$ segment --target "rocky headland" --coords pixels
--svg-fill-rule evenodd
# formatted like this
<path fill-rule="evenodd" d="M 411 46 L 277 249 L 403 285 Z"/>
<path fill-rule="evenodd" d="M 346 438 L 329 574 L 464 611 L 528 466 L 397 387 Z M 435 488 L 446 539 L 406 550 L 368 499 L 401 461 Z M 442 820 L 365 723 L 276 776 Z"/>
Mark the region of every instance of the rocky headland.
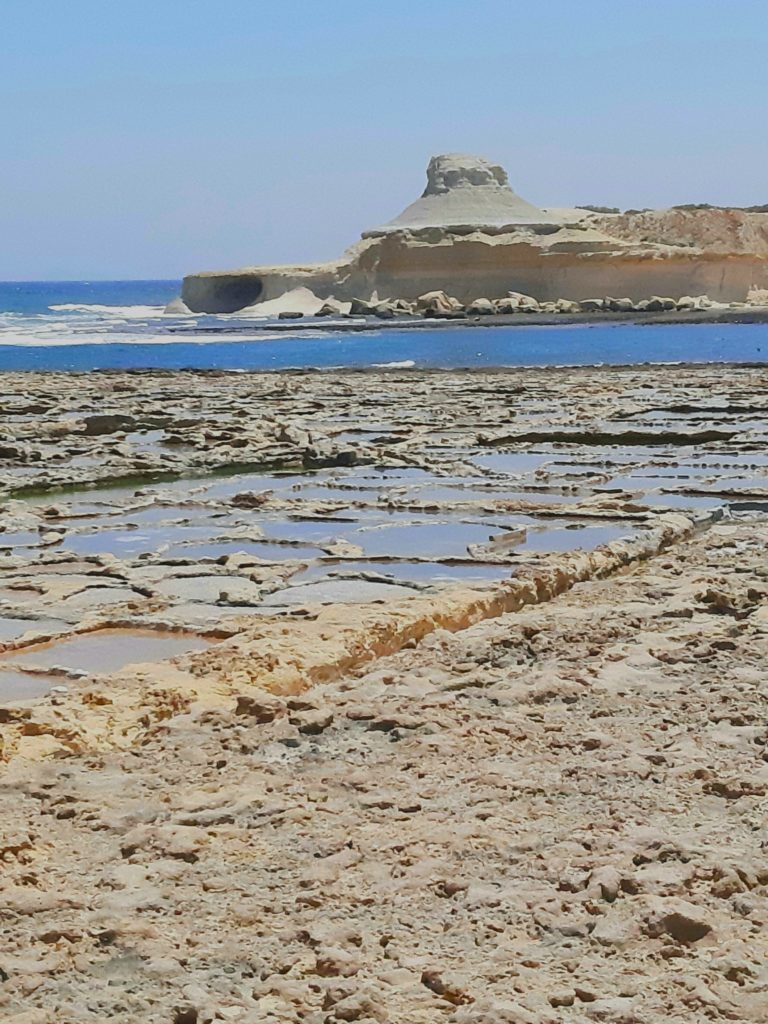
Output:
<path fill-rule="evenodd" d="M 192 274 L 184 279 L 180 309 L 211 313 L 247 313 L 254 316 L 379 315 L 391 318 L 416 314 L 421 316 L 506 315 L 521 312 L 552 314 L 593 314 L 597 311 L 647 313 L 677 310 L 702 310 L 753 301 L 764 306 L 768 281 L 768 214 L 721 210 L 651 211 L 622 215 L 592 213 L 586 210 L 538 209 L 511 190 L 505 169 L 478 157 L 451 154 L 431 158 L 427 173 L 427 186 L 422 196 L 392 221 L 370 230 L 337 261 L 324 264 L 248 268 Z"/>

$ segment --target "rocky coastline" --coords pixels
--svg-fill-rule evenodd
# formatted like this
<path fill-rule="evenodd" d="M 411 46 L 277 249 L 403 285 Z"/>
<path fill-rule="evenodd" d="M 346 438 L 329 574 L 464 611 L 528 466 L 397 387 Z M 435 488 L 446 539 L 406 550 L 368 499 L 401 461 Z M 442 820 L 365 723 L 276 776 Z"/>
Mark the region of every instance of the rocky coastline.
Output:
<path fill-rule="evenodd" d="M 600 324 L 676 325 L 699 324 L 760 324 L 768 322 L 768 306 L 762 298 L 754 302 L 704 305 L 696 308 L 685 305 L 680 306 L 671 299 L 664 299 L 667 309 L 649 311 L 647 307 L 626 309 L 609 308 L 612 300 L 587 300 L 583 309 L 528 308 L 524 311 L 503 310 L 503 300 L 492 303 L 489 310 L 483 303 L 482 312 L 460 308 L 440 313 L 423 312 L 392 303 L 361 304 L 356 307 L 363 312 L 354 313 L 330 309 L 320 314 L 307 314 L 298 309 L 287 309 L 273 318 L 231 315 L 225 323 L 197 323 L 193 326 L 175 326 L 167 329 L 169 334 L 212 335 L 278 333 L 291 333 L 317 330 L 353 333 L 382 330 L 384 320 L 388 330 L 420 330 L 477 327 L 585 326 Z"/>
<path fill-rule="evenodd" d="M 539 209 L 513 192 L 505 169 L 480 157 L 446 153 L 429 160 L 425 193 L 392 221 L 368 231 L 337 260 L 326 263 L 255 267 L 190 274 L 184 279 L 179 307 L 195 313 L 270 315 L 347 311 L 346 307 L 388 316 L 414 311 L 448 315 L 466 310 L 477 315 L 532 309 L 552 313 L 592 312 L 603 308 L 603 296 L 610 295 L 607 308 L 631 312 L 707 308 L 710 303 L 743 303 L 768 288 L 768 214 L 742 211 L 653 211 L 630 215 L 604 215 L 584 209 Z"/>
<path fill-rule="evenodd" d="M 0 1017 L 15 1024 L 158 1021 L 170 1024 L 336 1024 L 344 1021 L 466 1024 L 731 1020 L 762 1023 L 768 996 L 765 681 L 768 676 L 768 370 L 725 365 L 484 370 L 237 374 L 156 371 L 4 374 L 6 405 L 0 445 L 0 700 L 2 841 Z"/>

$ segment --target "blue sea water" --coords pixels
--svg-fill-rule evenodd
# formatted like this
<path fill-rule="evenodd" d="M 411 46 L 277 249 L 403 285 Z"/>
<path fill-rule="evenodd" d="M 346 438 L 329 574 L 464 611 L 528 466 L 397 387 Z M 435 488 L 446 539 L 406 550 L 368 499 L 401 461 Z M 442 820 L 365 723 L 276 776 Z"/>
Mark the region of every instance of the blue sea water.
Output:
<path fill-rule="evenodd" d="M 53 307 L 66 306 L 155 307 L 163 307 L 180 293 L 181 285 L 180 280 L 150 280 L 141 281 L 9 282 L 0 282 L 0 315 L 9 313 L 26 316 L 50 315 Z"/>
<path fill-rule="evenodd" d="M 764 362 L 768 360 L 768 324 L 641 325 L 620 323 L 553 326 L 455 327 L 404 330 L 385 326 L 367 332 L 334 332 L 324 324 L 317 329 L 258 333 L 241 317 L 166 314 L 163 307 L 180 292 L 180 281 L 62 282 L 0 283 L 0 370 L 77 370 L 147 368 L 179 369 L 264 370 L 297 367 L 365 367 L 386 365 L 446 368 L 534 365 L 637 364 L 647 362 Z"/>

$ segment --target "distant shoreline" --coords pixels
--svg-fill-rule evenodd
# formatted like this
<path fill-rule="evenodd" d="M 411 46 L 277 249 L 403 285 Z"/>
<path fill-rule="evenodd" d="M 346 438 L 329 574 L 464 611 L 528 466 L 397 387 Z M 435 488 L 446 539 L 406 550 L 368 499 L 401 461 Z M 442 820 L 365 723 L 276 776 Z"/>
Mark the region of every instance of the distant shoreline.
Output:
<path fill-rule="evenodd" d="M 329 317 L 306 316 L 294 319 L 259 321 L 237 320 L 234 313 L 232 323 L 208 327 L 175 327 L 167 329 L 169 334 L 193 337 L 207 335 L 228 335 L 248 333 L 261 333 L 313 331 L 348 333 L 384 330 L 421 330 L 474 327 L 589 326 L 617 323 L 643 326 L 705 324 L 768 324 L 768 307 L 756 307 L 752 309 L 673 311 L 650 313 L 597 311 L 572 314 L 530 313 L 498 314 L 479 316 L 432 318 L 409 316 L 389 318 L 358 317 L 347 320 Z"/>

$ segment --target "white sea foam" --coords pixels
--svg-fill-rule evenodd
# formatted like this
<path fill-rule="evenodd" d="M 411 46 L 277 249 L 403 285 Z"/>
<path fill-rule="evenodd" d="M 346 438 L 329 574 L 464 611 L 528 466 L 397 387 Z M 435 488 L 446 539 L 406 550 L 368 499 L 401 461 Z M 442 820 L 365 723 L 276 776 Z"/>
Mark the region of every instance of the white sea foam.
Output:
<path fill-rule="evenodd" d="M 90 345 L 98 345 L 105 348 L 117 345 L 202 345 L 249 341 L 257 344 L 262 341 L 285 340 L 285 334 L 281 332 L 263 332 L 256 339 L 250 334 L 228 334 L 224 337 L 214 334 L 207 335 L 157 334 L 150 333 L 142 334 L 124 332 L 107 334 L 90 331 L 50 333 L 38 332 L 7 331 L 0 329 L 0 349 L 6 346 L 31 347 L 60 347 Z"/>
<path fill-rule="evenodd" d="M 7 312 L 0 314 L 0 346 L 30 346 L 84 344 L 152 343 L 156 341 L 184 341 L 185 337 L 170 333 L 164 336 L 158 333 L 177 323 L 193 329 L 198 321 L 189 317 L 164 313 L 164 307 L 143 305 L 125 306 L 68 303 L 50 306 L 48 313 L 23 314 Z"/>
<path fill-rule="evenodd" d="M 384 363 L 375 363 L 371 365 L 376 368 L 389 368 L 393 369 L 408 368 L 413 368 L 416 364 L 414 360 L 405 360 L 401 361 L 396 361 Z"/>
<path fill-rule="evenodd" d="M 238 320 L 237 315 L 201 315 L 167 312 L 164 306 L 135 305 L 125 306 L 90 303 L 60 303 L 49 305 L 47 312 L 28 314 L 0 312 L 0 347 L 11 346 L 37 347 L 74 345 L 189 344 L 210 344 L 218 342 L 266 341 L 296 337 L 291 331 L 264 332 L 260 324 L 258 334 L 255 338 L 245 323 L 233 324 L 235 331 L 220 333 L 214 329 L 207 333 L 193 334 L 196 328 L 216 328 Z M 303 330 L 301 336 L 307 340 L 326 336 L 334 328 L 332 323 L 313 330 Z"/>
<path fill-rule="evenodd" d="M 64 304 L 55 304 L 48 307 L 51 311 L 58 313 L 82 313 L 100 316 L 118 317 L 131 320 L 152 318 L 164 315 L 165 306 L 148 306 L 144 305 L 122 306 L 116 306 L 92 304 L 66 303 Z"/>

